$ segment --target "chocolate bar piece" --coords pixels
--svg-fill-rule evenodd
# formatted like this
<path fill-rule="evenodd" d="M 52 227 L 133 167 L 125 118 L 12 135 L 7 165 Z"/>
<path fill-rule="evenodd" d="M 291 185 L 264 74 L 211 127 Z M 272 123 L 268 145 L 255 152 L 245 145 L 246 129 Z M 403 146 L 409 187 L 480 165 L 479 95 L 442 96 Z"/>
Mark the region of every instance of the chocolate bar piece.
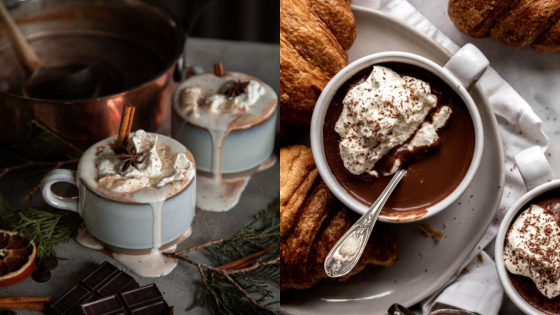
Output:
<path fill-rule="evenodd" d="M 121 271 L 117 267 L 107 262 L 103 262 L 98 268 L 85 278 L 77 285 L 72 288 L 56 301 L 52 303 L 48 310 L 49 314 L 56 315 L 77 315 L 82 313 L 80 306 L 81 304 L 93 301 L 139 287 L 139 284 L 129 275 Z"/>
<path fill-rule="evenodd" d="M 91 302 L 82 305 L 81 308 L 83 314 L 88 315 L 126 315 L 127 313 L 121 301 L 116 295 L 113 295 L 108 297 Z"/>
<path fill-rule="evenodd" d="M 171 314 L 172 310 L 165 301 L 161 293 L 155 284 L 150 284 L 145 286 L 98 300 L 82 304 L 81 309 L 83 315 L 119 315 L 123 314 L 138 315 L 166 315 Z"/>

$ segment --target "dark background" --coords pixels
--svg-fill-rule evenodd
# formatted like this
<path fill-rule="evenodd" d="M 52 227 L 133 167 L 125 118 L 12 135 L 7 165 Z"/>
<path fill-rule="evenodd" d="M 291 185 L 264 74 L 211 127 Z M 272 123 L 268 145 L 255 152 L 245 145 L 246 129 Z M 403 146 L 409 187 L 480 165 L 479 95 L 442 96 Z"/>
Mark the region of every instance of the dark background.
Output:
<path fill-rule="evenodd" d="M 166 6 L 183 22 L 183 26 L 190 36 L 222 39 L 272 43 L 279 43 L 279 0 L 156 0 Z"/>

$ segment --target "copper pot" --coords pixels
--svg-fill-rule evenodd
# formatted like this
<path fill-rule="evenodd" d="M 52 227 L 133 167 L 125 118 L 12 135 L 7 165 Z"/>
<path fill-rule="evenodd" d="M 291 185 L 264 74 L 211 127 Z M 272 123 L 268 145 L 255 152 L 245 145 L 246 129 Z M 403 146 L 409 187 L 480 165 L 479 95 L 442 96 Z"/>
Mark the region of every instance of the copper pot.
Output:
<path fill-rule="evenodd" d="M 98 69 L 101 84 L 100 88 L 101 96 L 93 99 L 65 101 L 52 101 L 22 97 L 20 86 L 25 75 L 3 33 L 0 39 L 0 131 L 0 143 L 17 143 L 27 135 L 26 125 L 33 119 L 46 126 L 77 146 L 85 149 L 94 143 L 118 132 L 123 104 L 129 103 L 137 107 L 132 130 L 141 129 L 168 134 L 170 129 L 171 97 L 183 75 L 185 37 L 179 22 L 164 8 L 157 3 L 146 0 L 20 0 L 7 3 L 8 8 L 23 33 L 46 65 L 82 64 L 93 65 Z"/>

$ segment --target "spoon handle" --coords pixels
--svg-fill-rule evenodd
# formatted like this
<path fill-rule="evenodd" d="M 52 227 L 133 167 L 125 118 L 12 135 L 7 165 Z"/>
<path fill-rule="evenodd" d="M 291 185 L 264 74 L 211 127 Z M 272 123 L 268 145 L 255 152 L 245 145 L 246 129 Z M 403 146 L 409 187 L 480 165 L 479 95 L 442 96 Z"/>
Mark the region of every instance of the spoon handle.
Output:
<path fill-rule="evenodd" d="M 5 31 L 9 40 L 13 47 L 15 53 L 26 72 L 30 74 L 44 66 L 43 64 L 20 31 L 4 5 L 2 1 L 0 1 L 0 25 L 5 28 Z"/>
<path fill-rule="evenodd" d="M 330 277 L 340 277 L 346 275 L 352 270 L 359 260 L 363 252 L 375 224 L 385 203 L 402 178 L 406 175 L 407 169 L 402 169 L 397 172 L 384 190 L 378 198 L 361 218 L 343 235 L 330 251 L 325 261 L 324 266 L 326 274 Z"/>

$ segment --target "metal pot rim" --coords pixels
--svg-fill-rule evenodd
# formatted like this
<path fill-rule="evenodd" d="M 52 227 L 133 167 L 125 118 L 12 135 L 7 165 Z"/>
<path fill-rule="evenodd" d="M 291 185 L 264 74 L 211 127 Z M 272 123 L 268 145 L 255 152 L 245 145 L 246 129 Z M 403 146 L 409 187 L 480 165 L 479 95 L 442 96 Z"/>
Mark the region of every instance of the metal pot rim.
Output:
<path fill-rule="evenodd" d="M 159 78 L 172 68 L 180 57 L 184 52 L 185 44 L 185 37 L 182 25 L 182 23 L 178 23 L 176 16 L 165 7 L 159 3 L 153 0 L 133 0 L 138 2 L 142 2 L 155 8 L 166 17 L 171 24 L 175 26 L 178 43 L 178 47 L 171 61 L 166 65 L 164 69 L 148 80 L 140 84 L 118 93 L 107 95 L 102 97 L 82 99 L 68 100 L 52 100 L 27 97 L 13 94 L 0 90 L 0 96 L 4 96 L 26 101 L 30 101 L 42 103 L 65 105 L 73 105 L 77 103 L 97 102 L 100 101 L 109 100 L 143 88 Z M 17 4 L 28 2 L 34 0 L 19 0 Z"/>

